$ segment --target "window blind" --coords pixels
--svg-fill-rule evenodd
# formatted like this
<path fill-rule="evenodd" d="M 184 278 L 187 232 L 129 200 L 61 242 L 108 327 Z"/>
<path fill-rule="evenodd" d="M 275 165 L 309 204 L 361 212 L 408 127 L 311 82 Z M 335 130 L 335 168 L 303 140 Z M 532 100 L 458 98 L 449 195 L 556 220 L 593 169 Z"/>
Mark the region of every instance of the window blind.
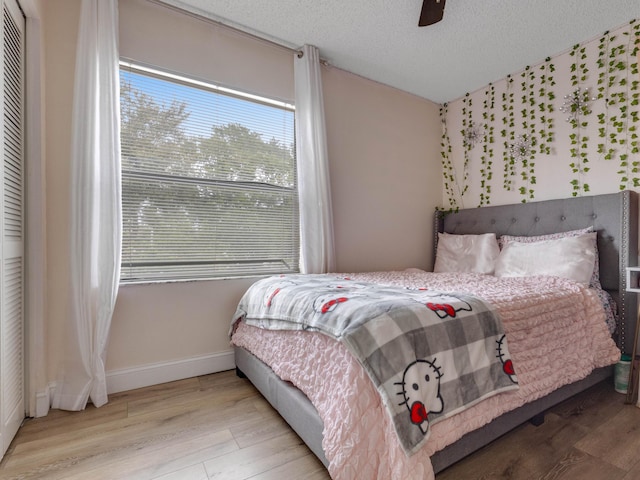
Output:
<path fill-rule="evenodd" d="M 130 63 L 121 62 L 121 114 L 123 241 L 121 282 L 134 282 L 228 277 L 297 272 L 299 259 L 299 223 L 294 140 L 294 107 L 288 104 Z"/>

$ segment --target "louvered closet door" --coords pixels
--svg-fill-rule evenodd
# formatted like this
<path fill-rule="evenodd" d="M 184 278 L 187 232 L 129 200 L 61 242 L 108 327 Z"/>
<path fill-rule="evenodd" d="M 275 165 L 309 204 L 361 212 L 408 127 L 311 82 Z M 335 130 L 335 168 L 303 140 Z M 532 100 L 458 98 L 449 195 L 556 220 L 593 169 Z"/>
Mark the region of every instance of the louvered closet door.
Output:
<path fill-rule="evenodd" d="M 1 207 L 0 212 L 2 223 L 0 283 L 0 409 L 1 416 L 0 437 L 3 456 L 25 416 L 24 381 L 24 342 L 23 275 L 24 268 L 23 247 L 24 228 L 23 219 L 24 109 L 24 18 L 15 0 L 3 0 L 2 54 L 3 58 L 2 79 L 1 85 L 3 101 L 2 146 L 3 150 Z"/>

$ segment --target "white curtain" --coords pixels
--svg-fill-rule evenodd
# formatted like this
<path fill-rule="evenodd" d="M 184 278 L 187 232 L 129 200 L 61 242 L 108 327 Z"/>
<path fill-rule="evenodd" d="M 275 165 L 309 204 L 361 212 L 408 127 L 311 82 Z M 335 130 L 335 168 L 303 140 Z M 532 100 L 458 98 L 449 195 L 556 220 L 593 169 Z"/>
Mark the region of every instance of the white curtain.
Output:
<path fill-rule="evenodd" d="M 317 47 L 306 45 L 302 49 L 302 55 L 294 53 L 295 102 L 296 106 L 295 119 L 296 151 L 298 170 L 298 179 L 300 214 L 301 252 L 300 268 L 302 273 L 323 273 L 335 271 L 334 238 L 327 147 L 319 53 Z"/>
<path fill-rule="evenodd" d="M 84 410 L 89 397 L 96 407 L 107 403 L 105 368 L 105 355 L 111 320 L 118 288 L 121 250 L 121 206 L 119 113 L 118 20 L 118 0 L 82 0 L 77 49 L 72 127 L 71 172 L 70 293 L 68 321 L 66 327 L 66 346 L 62 369 L 53 400 L 53 407 L 68 410 Z"/>

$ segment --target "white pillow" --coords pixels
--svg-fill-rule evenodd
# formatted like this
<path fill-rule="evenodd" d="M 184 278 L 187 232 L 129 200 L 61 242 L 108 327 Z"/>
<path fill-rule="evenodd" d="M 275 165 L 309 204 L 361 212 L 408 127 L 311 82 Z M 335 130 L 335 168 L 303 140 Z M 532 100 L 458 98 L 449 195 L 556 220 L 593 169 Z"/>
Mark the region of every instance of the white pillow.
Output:
<path fill-rule="evenodd" d="M 529 243 L 541 241 L 550 240 L 567 237 L 573 237 L 582 235 L 594 231 L 593 225 L 582 229 L 532 236 L 521 236 L 503 235 L 498 238 L 498 244 L 501 249 L 509 242 L 514 241 L 525 243 Z M 594 268 L 589 286 L 598 289 L 602 289 L 600 282 L 599 271 L 599 258 L 597 244 L 597 238 L 594 238 L 594 243 L 595 259 Z"/>
<path fill-rule="evenodd" d="M 495 277 L 517 277 L 541 275 L 556 276 L 570 279 L 588 286 L 593 271 L 596 255 L 594 247 L 596 232 L 581 235 L 530 243 L 515 242 L 509 242 L 505 244 L 497 260 L 495 268 Z"/>
<path fill-rule="evenodd" d="M 459 235 L 443 233 L 438 233 L 438 241 L 434 269 L 435 273 L 448 272 L 470 272 L 488 274 L 493 274 L 496 259 L 500 253 L 495 233 L 475 235 Z"/>

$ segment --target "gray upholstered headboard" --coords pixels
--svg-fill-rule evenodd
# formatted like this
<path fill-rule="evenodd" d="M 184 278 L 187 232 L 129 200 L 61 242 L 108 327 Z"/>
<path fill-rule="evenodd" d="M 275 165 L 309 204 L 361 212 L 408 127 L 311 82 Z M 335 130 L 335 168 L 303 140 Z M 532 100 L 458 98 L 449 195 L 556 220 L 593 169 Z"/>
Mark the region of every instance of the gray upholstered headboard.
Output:
<path fill-rule="evenodd" d="M 592 225 L 598 233 L 598 245 L 600 261 L 600 278 L 603 288 L 610 292 L 618 304 L 620 320 L 618 327 L 618 344 L 624 353 L 632 353 L 637 311 L 637 295 L 626 293 L 626 266 L 636 266 L 638 259 L 638 194 L 632 191 L 624 191 L 620 193 L 500 206 L 494 206 L 461 210 L 455 213 L 436 212 L 435 221 L 436 238 L 433 245 L 437 247 L 437 232 L 460 234 L 494 233 L 498 236 L 505 234 L 514 235 L 537 235 L 574 230 Z"/>

